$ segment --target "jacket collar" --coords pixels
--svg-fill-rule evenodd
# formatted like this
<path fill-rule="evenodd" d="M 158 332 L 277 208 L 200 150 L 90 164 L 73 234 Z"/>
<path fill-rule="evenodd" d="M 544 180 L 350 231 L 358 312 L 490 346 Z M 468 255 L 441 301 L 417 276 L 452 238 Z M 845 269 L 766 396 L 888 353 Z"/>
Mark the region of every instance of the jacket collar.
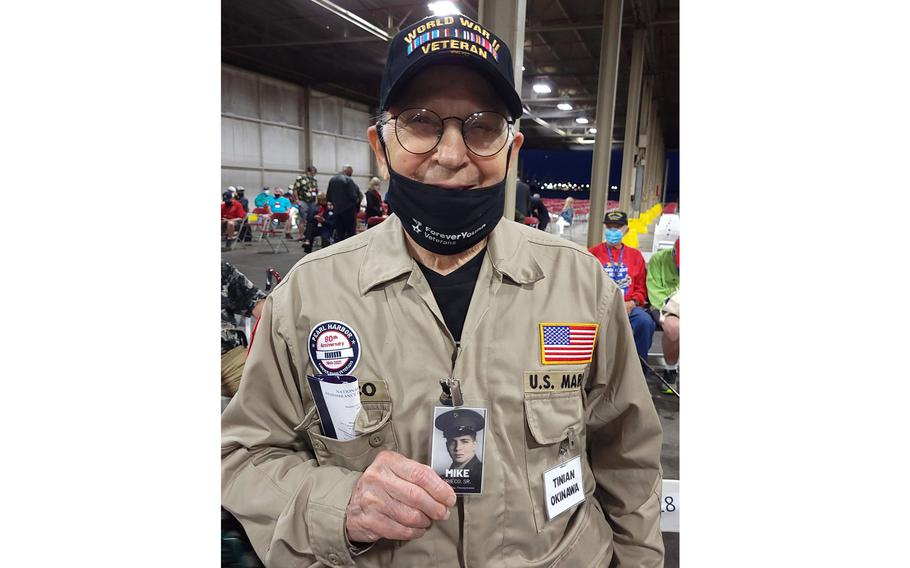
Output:
<path fill-rule="evenodd" d="M 358 274 L 358 282 L 361 295 L 365 294 L 374 287 L 417 269 L 416 261 L 409 255 L 403 228 L 400 219 L 394 214 L 373 229 L 374 235 L 368 246 Z M 491 233 L 487 247 L 487 253 L 496 272 L 507 277 L 518 284 L 530 284 L 545 277 L 543 271 L 532 254 L 526 239 L 517 224 L 502 219 Z"/>

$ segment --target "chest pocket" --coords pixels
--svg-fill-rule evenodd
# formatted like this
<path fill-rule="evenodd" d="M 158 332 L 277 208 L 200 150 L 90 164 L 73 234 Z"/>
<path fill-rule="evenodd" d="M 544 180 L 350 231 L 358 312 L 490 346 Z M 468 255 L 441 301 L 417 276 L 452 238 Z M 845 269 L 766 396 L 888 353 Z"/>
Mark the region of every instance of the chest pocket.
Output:
<path fill-rule="evenodd" d="M 527 429 L 527 450 L 526 455 L 529 487 L 538 534 L 547 527 L 547 519 L 543 476 L 545 471 L 573 457 L 580 455 L 584 452 L 584 431 L 583 424 L 584 410 L 581 390 L 577 389 L 563 392 L 541 393 L 525 393 L 524 406 Z M 564 513 L 557 518 L 566 520 L 571 517 L 571 513 Z M 585 480 L 586 489 L 591 480 Z"/>
<path fill-rule="evenodd" d="M 319 421 L 312 422 L 300 428 L 308 434 L 316 459 L 320 466 L 339 466 L 354 471 L 364 471 L 382 450 L 398 451 L 398 445 L 391 420 L 392 412 L 392 401 L 370 402 L 363 401 L 361 409 L 355 419 L 355 437 L 350 440 L 339 440 L 322 435 Z"/>

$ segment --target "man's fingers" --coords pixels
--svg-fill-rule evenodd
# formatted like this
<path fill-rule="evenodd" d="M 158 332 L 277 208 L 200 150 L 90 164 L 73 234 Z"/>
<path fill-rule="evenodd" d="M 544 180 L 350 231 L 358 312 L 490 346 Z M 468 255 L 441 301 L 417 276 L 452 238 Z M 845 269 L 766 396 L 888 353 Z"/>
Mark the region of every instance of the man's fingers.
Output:
<path fill-rule="evenodd" d="M 449 507 L 454 506 L 456 501 L 453 489 L 446 483 L 428 466 L 414 461 L 397 454 L 399 459 L 390 460 L 389 466 L 393 473 L 402 479 L 421 487 L 432 497 L 437 501 Z"/>
<path fill-rule="evenodd" d="M 403 541 L 412 540 L 422 537 L 426 533 L 426 529 L 422 528 L 407 527 L 401 524 L 394 519 L 383 515 L 373 517 L 371 521 L 367 525 L 368 530 L 376 534 L 381 538 Z"/>
<path fill-rule="evenodd" d="M 418 510 L 431 519 L 440 520 L 445 520 L 448 516 L 448 511 L 447 507 L 436 500 L 424 489 L 420 486 L 404 480 L 394 475 L 390 475 L 385 486 L 386 490 L 392 498 L 414 509 Z"/>
<path fill-rule="evenodd" d="M 386 503 L 383 510 L 384 514 L 404 526 L 412 528 L 418 528 L 425 529 L 430 527 L 431 523 L 431 519 L 420 511 L 391 497 Z"/>

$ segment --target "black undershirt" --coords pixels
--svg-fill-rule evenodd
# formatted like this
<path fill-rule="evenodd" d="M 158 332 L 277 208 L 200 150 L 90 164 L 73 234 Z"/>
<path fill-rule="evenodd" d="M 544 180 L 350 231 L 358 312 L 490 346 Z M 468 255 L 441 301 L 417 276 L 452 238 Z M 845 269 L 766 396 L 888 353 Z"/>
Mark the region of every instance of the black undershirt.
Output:
<path fill-rule="evenodd" d="M 429 285 L 442 314 L 446 325 L 456 342 L 460 342 L 464 324 L 477 278 L 481 268 L 485 254 L 485 249 L 449 275 L 441 275 L 422 265 L 419 265 Z"/>

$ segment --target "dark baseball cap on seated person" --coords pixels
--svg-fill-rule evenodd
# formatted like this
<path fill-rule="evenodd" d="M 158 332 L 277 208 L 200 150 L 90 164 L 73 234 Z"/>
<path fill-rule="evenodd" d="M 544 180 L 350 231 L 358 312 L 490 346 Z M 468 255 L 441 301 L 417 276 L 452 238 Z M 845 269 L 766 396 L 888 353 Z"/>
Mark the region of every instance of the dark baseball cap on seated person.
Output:
<path fill-rule="evenodd" d="M 410 79 L 420 71 L 432 65 L 446 64 L 468 66 L 486 77 L 505 103 L 512 118 L 517 119 L 523 112 L 520 96 L 515 90 L 511 52 L 505 42 L 472 19 L 460 14 L 445 16 L 430 16 L 402 29 L 390 43 L 380 89 L 380 111 L 388 110 L 392 100 L 401 92 Z"/>
<path fill-rule="evenodd" d="M 627 224 L 627 216 L 624 212 L 620 211 L 610 211 L 605 214 L 603 224 L 615 224 L 623 226 Z"/>

